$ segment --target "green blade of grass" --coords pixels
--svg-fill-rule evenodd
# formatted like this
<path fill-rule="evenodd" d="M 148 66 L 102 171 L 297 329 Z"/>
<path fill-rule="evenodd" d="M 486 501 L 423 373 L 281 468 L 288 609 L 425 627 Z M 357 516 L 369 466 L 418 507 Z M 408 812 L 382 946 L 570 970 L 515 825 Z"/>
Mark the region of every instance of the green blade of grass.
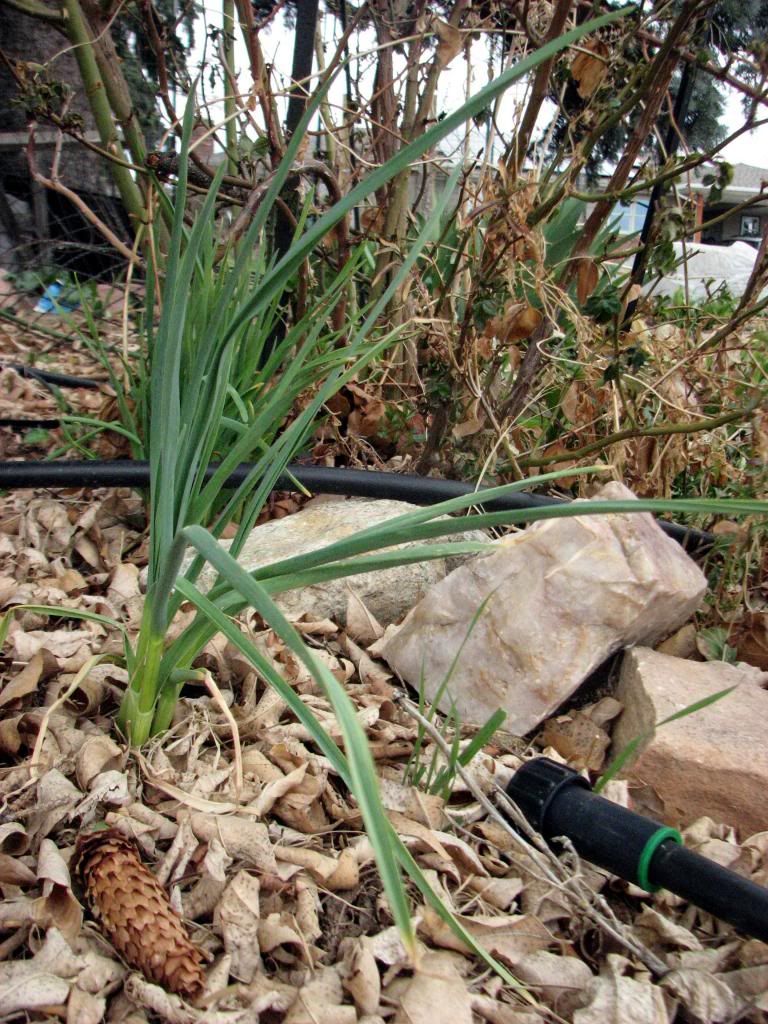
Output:
<path fill-rule="evenodd" d="M 184 531 L 184 536 L 242 595 L 293 653 L 301 660 L 322 688 L 336 715 L 344 740 L 349 782 L 360 809 L 368 836 L 374 849 L 379 870 L 393 917 L 409 954 L 415 958 L 416 944 L 407 897 L 391 842 L 391 829 L 379 795 L 376 773 L 367 738 L 357 718 L 352 702 L 343 687 L 325 665 L 316 658 L 303 643 L 298 633 L 271 601 L 266 591 L 201 527 L 191 526 Z"/>
<path fill-rule="evenodd" d="M 254 666 L 264 678 L 280 695 L 292 712 L 307 730 L 334 770 L 354 793 L 354 778 L 345 756 L 309 708 L 269 661 L 248 639 L 233 620 L 227 617 L 191 583 L 181 578 L 177 584 L 185 599 L 189 601 L 203 614 L 210 617 L 212 623 Z M 456 918 L 431 886 L 423 873 L 387 819 L 382 820 L 382 838 L 425 899 L 458 938 L 528 1002 L 535 1002 L 521 984 L 501 963 L 488 953 Z M 362 729 L 355 719 L 352 728 Z"/>
<path fill-rule="evenodd" d="M 593 788 L 594 792 L 599 793 L 610 781 L 614 779 L 632 757 L 637 749 L 653 736 L 657 729 L 665 725 L 693 714 L 705 708 L 722 699 L 738 687 L 734 685 L 710 695 L 674 713 L 657 723 L 650 729 L 635 737 L 621 750 L 595 784 Z"/>

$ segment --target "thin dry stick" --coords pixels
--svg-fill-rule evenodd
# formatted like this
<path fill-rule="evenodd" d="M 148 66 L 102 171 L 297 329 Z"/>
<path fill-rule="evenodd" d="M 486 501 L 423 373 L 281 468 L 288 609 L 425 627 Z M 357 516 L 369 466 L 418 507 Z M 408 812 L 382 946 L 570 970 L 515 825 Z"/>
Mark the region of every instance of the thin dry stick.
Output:
<path fill-rule="evenodd" d="M 231 729 L 235 764 L 235 790 L 236 800 L 239 802 L 243 788 L 243 774 L 242 751 L 238 726 L 220 690 L 214 681 L 211 673 L 206 671 L 203 676 L 203 680 L 213 699 L 218 706 Z"/>
<path fill-rule="evenodd" d="M 27 147 L 27 156 L 30 172 L 34 180 L 45 187 L 66 197 L 82 214 L 89 223 L 128 261 L 134 263 L 140 262 L 137 255 L 100 219 L 78 194 L 63 184 L 58 177 L 58 162 L 63 134 L 59 129 L 51 170 L 51 177 L 44 176 L 37 168 L 35 140 L 35 121 L 29 124 L 29 141 Z"/>
<path fill-rule="evenodd" d="M 506 812 L 517 827 L 527 835 L 527 839 L 511 825 L 509 821 L 482 791 L 472 776 L 460 763 L 456 762 L 456 770 L 467 787 L 492 819 L 503 828 L 514 841 L 537 866 L 548 882 L 577 903 L 577 907 L 610 936 L 643 962 L 656 975 L 661 977 L 669 971 L 668 966 L 634 937 L 615 916 L 604 899 L 588 887 L 579 876 L 578 871 L 571 875 L 549 847 L 541 835 L 534 831 L 525 817 L 502 789 L 498 790 L 506 805 Z M 454 760 L 450 746 L 431 721 L 424 716 L 412 702 L 403 697 L 397 701 L 420 725 L 438 746 L 449 764 Z M 578 858 L 573 851 L 574 859 L 578 865 Z"/>

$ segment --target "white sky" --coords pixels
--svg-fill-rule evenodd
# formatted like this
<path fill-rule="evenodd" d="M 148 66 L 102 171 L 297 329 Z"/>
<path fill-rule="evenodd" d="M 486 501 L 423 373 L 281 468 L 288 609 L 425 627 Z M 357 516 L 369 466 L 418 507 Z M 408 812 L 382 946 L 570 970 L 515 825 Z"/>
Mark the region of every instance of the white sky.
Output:
<path fill-rule="evenodd" d="M 486 48 L 481 41 L 473 43 L 472 64 L 468 80 L 466 60 L 459 54 L 441 76 L 437 104 L 438 110 L 451 111 L 463 103 L 469 79 L 470 92 L 474 93 L 488 81 L 489 73 Z M 281 19 L 263 33 L 261 39 L 265 60 L 276 67 L 275 79 L 288 82 L 292 62 L 293 32 L 285 28 Z M 721 156 L 732 163 L 740 162 L 768 168 L 768 124 L 738 139 L 722 151 Z M 726 89 L 727 100 L 724 122 L 729 131 L 735 130 L 744 120 L 740 97 L 734 90 Z M 511 124 L 515 119 L 515 108 L 524 98 L 523 86 L 509 90 L 503 99 L 499 119 L 500 125 Z M 247 57 L 244 45 L 238 33 L 236 52 L 236 62 L 242 90 L 247 91 L 251 78 L 247 73 Z M 205 14 L 212 25 L 221 26 L 221 8 L 218 0 L 204 5 Z M 200 24 L 196 32 L 196 43 L 192 56 L 193 63 L 201 60 L 206 32 Z M 329 92 L 331 103 L 341 103 L 345 92 L 341 77 Z M 484 141 L 484 133 L 474 132 L 471 141 L 471 148 L 474 154 Z M 206 88 L 207 99 L 220 99 L 223 88 L 219 82 L 212 92 Z M 373 32 L 361 35 L 360 47 L 374 46 Z M 329 39 L 326 49 L 327 60 L 331 58 L 336 43 Z M 335 27 L 339 32 L 335 19 L 328 17 L 326 23 L 329 32 Z M 217 120 L 224 113 L 219 105 L 210 113 Z M 456 145 L 460 145 L 461 137 L 455 134 L 451 141 Z M 496 59 L 494 74 L 498 74 L 500 70 Z M 363 80 L 372 81 L 372 71 Z M 448 147 L 444 142 L 442 150 L 448 152 Z"/>

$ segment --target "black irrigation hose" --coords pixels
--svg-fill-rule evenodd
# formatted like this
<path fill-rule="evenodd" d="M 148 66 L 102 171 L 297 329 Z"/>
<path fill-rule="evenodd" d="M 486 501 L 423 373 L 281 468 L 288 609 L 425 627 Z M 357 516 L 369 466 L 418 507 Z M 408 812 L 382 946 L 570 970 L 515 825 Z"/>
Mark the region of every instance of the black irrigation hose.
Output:
<path fill-rule="evenodd" d="M 58 428 L 61 424 L 60 419 L 47 419 L 33 420 L 21 418 L 0 418 L 0 426 L 10 427 L 15 430 L 20 431 L 30 429 L 53 429 Z"/>
<path fill-rule="evenodd" d="M 420 505 L 429 505 L 475 492 L 474 484 L 411 475 L 361 470 L 293 464 L 286 472 L 311 492 L 407 501 Z M 14 461 L 0 462 L 0 489 L 47 487 L 121 487 L 144 488 L 149 486 L 149 463 L 137 460 L 116 460 L 107 462 L 87 461 L 32 462 Z M 664 520 L 659 520 L 660 528 L 692 554 L 702 554 L 714 544 L 713 534 Z M 565 503 L 562 499 L 522 492 L 486 502 L 484 507 L 489 510 L 511 510 L 550 506 Z M 233 472 L 225 484 L 229 487 L 239 487 L 253 467 L 244 463 Z M 280 489 L 295 489 L 287 473 L 278 480 Z M 207 472 L 209 478 L 217 467 L 212 465 Z"/>
<path fill-rule="evenodd" d="M 751 936 L 768 942 L 768 889 L 753 882 L 684 847 L 678 831 L 626 809 L 592 792 L 589 782 L 572 769 L 543 756 L 527 761 L 515 774 L 507 787 L 506 793 L 538 833 L 555 846 L 561 837 L 569 839 L 576 852 L 585 859 L 651 892 L 665 888 Z"/>
<path fill-rule="evenodd" d="M 99 389 L 102 385 L 110 383 L 106 380 L 97 380 L 72 376 L 51 371 L 41 370 L 37 368 L 21 364 L 14 364 L 0 363 L 0 369 L 13 369 L 21 376 L 25 378 L 34 379 L 43 384 L 51 384 L 60 388 L 85 388 L 95 390 Z"/>

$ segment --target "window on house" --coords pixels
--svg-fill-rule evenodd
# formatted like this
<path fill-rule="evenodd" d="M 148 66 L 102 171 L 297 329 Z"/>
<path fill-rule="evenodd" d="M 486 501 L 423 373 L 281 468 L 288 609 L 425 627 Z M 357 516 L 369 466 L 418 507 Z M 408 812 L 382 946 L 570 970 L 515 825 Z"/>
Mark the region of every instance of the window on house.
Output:
<path fill-rule="evenodd" d="M 742 215 L 741 220 L 740 236 L 751 238 L 756 238 L 760 237 L 760 217 L 755 215 Z"/>
<path fill-rule="evenodd" d="M 646 200 L 633 200 L 628 206 L 620 208 L 621 216 L 621 221 L 619 227 L 619 231 L 623 234 L 632 234 L 641 230 L 649 204 Z"/>

